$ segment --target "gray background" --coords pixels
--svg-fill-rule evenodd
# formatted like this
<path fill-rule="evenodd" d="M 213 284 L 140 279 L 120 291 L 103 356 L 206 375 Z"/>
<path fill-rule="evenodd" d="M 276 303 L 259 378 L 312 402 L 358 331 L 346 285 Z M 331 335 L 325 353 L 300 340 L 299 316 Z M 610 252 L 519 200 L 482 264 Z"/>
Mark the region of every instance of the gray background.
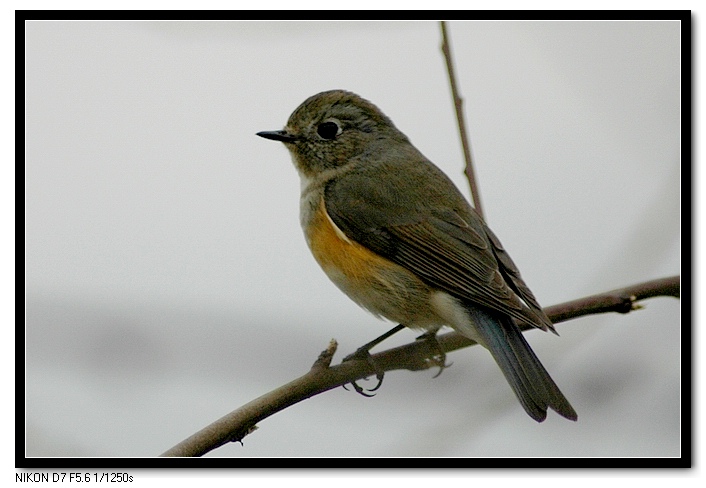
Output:
<path fill-rule="evenodd" d="M 341 344 L 337 359 L 391 327 L 361 310 L 330 283 L 309 254 L 298 224 L 298 178 L 282 145 L 255 137 L 254 132 L 281 128 L 292 110 L 307 97 L 324 89 L 347 88 L 376 103 L 417 146 L 468 192 L 436 22 L 277 23 L 241 22 L 29 22 L 26 32 L 26 384 L 27 456 L 152 456 L 160 453 L 220 416 L 306 372 L 333 336 Z M 549 305 L 642 281 L 680 273 L 680 35 L 677 22 L 462 22 L 449 25 L 487 219 L 542 304 Z M 433 372 L 391 372 L 373 400 L 337 388 L 269 418 L 244 443 L 222 447 L 211 456 L 675 456 L 680 454 L 680 301 L 658 297 L 636 314 L 587 317 L 558 325 L 561 338 L 533 331 L 526 337 L 580 415 L 576 424 L 552 414 L 540 425 L 526 416 L 488 353 L 477 347 L 451 353 L 452 367 L 433 380 Z M 415 334 L 403 331 L 386 346 L 412 341 Z"/>

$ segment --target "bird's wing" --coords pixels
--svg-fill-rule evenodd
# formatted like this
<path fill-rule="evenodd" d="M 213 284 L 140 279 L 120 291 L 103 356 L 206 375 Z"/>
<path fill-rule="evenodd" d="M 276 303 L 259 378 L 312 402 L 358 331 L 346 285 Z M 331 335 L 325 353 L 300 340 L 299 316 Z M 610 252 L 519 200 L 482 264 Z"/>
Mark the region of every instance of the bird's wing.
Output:
<path fill-rule="evenodd" d="M 495 236 L 465 201 L 453 184 L 444 176 L 438 187 L 424 189 L 418 184 L 410 184 L 404 178 L 392 185 L 388 179 L 374 178 L 362 172 L 349 174 L 328 183 L 325 190 L 325 205 L 330 218 L 349 238 L 413 272 L 427 283 L 457 297 L 532 324 L 545 330 L 553 327 L 520 275 L 518 270 Z"/>

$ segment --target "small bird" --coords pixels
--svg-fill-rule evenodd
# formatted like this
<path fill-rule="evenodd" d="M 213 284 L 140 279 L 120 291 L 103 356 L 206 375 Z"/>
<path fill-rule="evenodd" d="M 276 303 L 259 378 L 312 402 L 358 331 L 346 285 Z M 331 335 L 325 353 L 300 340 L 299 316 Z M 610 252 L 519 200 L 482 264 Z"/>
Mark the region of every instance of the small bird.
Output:
<path fill-rule="evenodd" d="M 577 414 L 533 352 L 514 320 L 525 322 L 543 330 L 556 331 L 498 239 L 446 175 L 415 148 L 404 134 L 372 103 L 347 90 L 333 90 L 319 93 L 305 100 L 291 115 L 283 130 L 258 132 L 258 136 L 285 143 L 301 179 L 300 221 L 310 250 L 328 277 L 355 302 L 375 315 L 433 335 L 444 325 L 489 349 L 527 414 L 539 423 L 545 419 L 549 407 L 567 419 L 576 420 Z"/>

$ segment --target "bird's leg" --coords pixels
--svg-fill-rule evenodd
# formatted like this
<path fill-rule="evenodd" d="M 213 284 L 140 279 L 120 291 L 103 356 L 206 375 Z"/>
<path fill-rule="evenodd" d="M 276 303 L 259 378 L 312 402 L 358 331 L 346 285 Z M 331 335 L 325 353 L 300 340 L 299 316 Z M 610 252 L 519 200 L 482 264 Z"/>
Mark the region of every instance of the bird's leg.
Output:
<path fill-rule="evenodd" d="M 360 347 L 353 353 L 343 358 L 343 362 L 351 360 L 366 360 L 375 370 L 378 383 L 375 387 L 366 391 L 365 389 L 361 387 L 354 381 L 351 383 L 356 392 L 367 397 L 375 396 L 366 392 L 375 392 L 381 385 L 384 378 L 384 371 L 380 370 L 370 354 L 369 350 L 406 327 L 401 323 L 384 334 Z"/>
<path fill-rule="evenodd" d="M 446 368 L 450 367 L 453 363 L 446 364 L 446 354 L 439 342 L 435 331 L 429 331 L 416 338 L 416 340 L 427 342 L 431 348 L 436 349 L 437 353 L 427 360 L 431 364 L 440 368 L 436 375 L 432 378 L 438 377 Z"/>

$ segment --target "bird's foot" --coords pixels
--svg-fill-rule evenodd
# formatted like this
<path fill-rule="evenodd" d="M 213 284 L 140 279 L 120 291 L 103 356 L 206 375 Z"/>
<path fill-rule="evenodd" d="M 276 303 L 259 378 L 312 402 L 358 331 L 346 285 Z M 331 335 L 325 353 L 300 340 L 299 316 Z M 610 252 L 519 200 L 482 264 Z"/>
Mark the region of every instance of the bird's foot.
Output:
<path fill-rule="evenodd" d="M 374 388 L 366 390 L 355 382 L 357 381 L 352 381 L 351 384 L 356 392 L 364 396 L 369 397 L 374 396 L 374 392 L 380 388 L 384 378 L 384 370 L 380 368 L 371 355 L 369 351 L 378 344 L 404 328 L 404 326 L 400 324 L 389 331 L 370 342 L 360 347 L 353 353 L 343 358 L 343 362 L 354 360 L 364 360 L 370 365 L 375 372 L 378 383 Z M 347 389 L 345 384 L 343 389 Z"/>
<path fill-rule="evenodd" d="M 431 332 L 426 332 L 415 339 L 419 341 L 425 341 L 432 350 L 436 350 L 436 353 L 426 360 L 431 366 L 439 367 L 439 371 L 435 374 L 433 378 L 440 376 L 444 369 L 450 367 L 453 363 L 446 364 L 446 353 L 441 346 L 435 331 Z"/>

